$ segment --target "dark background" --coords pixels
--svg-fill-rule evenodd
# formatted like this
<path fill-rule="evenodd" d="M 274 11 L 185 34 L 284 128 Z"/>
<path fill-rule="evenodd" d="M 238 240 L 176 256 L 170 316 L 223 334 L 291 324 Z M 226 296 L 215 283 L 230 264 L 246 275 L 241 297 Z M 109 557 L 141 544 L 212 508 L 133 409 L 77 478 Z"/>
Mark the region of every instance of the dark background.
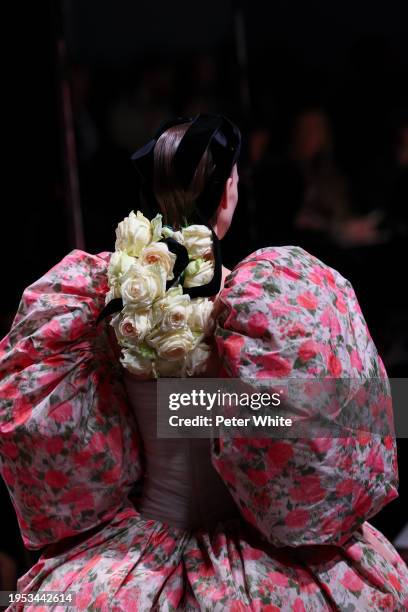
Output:
<path fill-rule="evenodd" d="M 14 162 L 18 172 L 3 203 L 3 289 L 0 310 L 0 333 L 7 334 L 24 287 L 44 273 L 71 249 L 80 246 L 91 252 L 114 249 L 114 229 L 120 220 L 138 206 L 137 181 L 129 160 L 130 153 L 146 142 L 162 119 L 204 111 L 222 112 L 241 126 L 244 140 L 240 166 L 240 201 L 231 229 L 223 244 L 224 261 L 230 267 L 258 247 L 283 244 L 299 244 L 337 269 L 352 281 L 371 331 L 390 376 L 408 376 L 408 343 L 406 274 L 408 138 L 408 70 L 407 3 L 401 0 L 384 3 L 316 0 L 307 2 L 289 0 L 237 2 L 223 0 L 200 2 L 74 0 L 62 3 L 46 1 L 30 9 L 21 7 L 6 63 L 13 61 L 12 84 L 7 90 L 16 118 L 3 114 L 3 125 L 12 129 L 12 146 L 4 152 Z M 407 509 L 406 441 L 400 441 L 400 497 L 371 521 L 392 539 L 403 526 Z M 1 488 L 1 550 L 17 560 L 17 574 L 32 561 L 22 548 L 6 492 Z M 81 206 L 84 242 L 72 229 L 72 200 L 76 192 Z M 75 142 L 68 155 L 63 101 L 72 115 Z M 71 189 L 78 178 L 78 191 Z"/>

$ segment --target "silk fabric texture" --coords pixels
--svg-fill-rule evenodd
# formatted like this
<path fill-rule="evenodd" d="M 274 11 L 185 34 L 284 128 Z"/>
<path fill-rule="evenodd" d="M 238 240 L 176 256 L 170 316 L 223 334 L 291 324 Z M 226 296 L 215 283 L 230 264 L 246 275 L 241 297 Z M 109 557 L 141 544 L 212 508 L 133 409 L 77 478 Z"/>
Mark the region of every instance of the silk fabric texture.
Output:
<path fill-rule="evenodd" d="M 267 440 L 223 438 L 218 448 L 212 447 L 212 462 L 239 508 L 242 518 L 221 522 L 214 529 L 189 531 L 141 516 L 128 494 L 143 475 L 143 457 L 136 422 L 125 392 L 121 372 L 104 325 L 94 326 L 108 289 L 106 275 L 110 252 L 92 255 L 76 249 L 24 291 L 11 331 L 0 343 L 0 438 L 1 472 L 14 504 L 25 545 L 29 548 L 44 548 L 38 561 L 18 582 L 19 591 L 57 590 L 76 594 L 75 608 L 102 610 L 295 610 L 406 610 L 408 605 L 408 569 L 389 542 L 366 521 L 397 495 L 397 468 L 395 442 L 392 435 L 381 437 L 371 434 L 351 438 Z M 216 341 L 223 366 L 222 374 L 235 377 L 314 376 L 365 378 L 375 375 L 386 378 L 385 371 L 369 333 L 351 285 L 341 275 L 298 247 L 279 247 L 260 250 L 242 261 L 230 276 L 216 303 L 219 310 Z"/>

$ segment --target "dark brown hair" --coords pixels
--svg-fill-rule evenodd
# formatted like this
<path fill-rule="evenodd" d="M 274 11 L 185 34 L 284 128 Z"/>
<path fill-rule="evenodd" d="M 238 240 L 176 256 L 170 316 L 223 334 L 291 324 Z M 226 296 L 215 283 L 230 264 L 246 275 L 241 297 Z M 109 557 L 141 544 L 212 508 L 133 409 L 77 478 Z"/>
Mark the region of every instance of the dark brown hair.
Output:
<path fill-rule="evenodd" d="M 184 189 L 180 184 L 175 175 L 173 162 L 174 156 L 183 136 L 192 122 L 187 122 L 168 128 L 158 139 L 154 149 L 154 193 L 160 207 L 164 223 L 178 229 L 186 223 L 190 222 L 193 215 L 196 200 L 203 191 L 206 184 L 213 171 L 214 167 L 211 153 L 208 148 L 201 158 L 188 189 Z"/>

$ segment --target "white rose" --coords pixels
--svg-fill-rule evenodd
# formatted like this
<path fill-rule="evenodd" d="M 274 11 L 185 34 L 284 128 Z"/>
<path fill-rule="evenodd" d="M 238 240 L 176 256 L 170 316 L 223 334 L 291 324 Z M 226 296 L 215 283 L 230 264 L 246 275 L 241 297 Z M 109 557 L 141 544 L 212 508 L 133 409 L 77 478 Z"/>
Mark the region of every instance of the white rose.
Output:
<path fill-rule="evenodd" d="M 212 255 L 212 233 L 210 229 L 204 225 L 191 225 L 182 229 L 182 233 L 184 240 L 184 244 L 191 259 L 195 259 L 202 257 L 207 258 Z"/>
<path fill-rule="evenodd" d="M 137 263 L 132 265 L 122 278 L 121 287 L 121 294 L 124 304 L 133 304 L 139 308 L 145 308 L 151 305 L 154 300 L 161 297 L 165 294 L 166 278 L 165 270 L 160 266 L 156 265 L 142 266 Z"/>
<path fill-rule="evenodd" d="M 162 236 L 164 236 L 164 238 L 171 238 L 175 240 L 181 244 L 184 244 L 184 240 L 183 235 L 181 231 L 175 231 L 171 228 L 165 225 L 162 229 Z"/>
<path fill-rule="evenodd" d="M 147 343 L 156 349 L 159 358 L 171 361 L 183 359 L 189 351 L 193 348 L 195 340 L 194 336 L 189 328 L 182 328 L 184 329 L 167 332 L 163 332 L 162 330 L 158 330 L 146 338 Z"/>
<path fill-rule="evenodd" d="M 120 297 L 120 282 L 123 275 L 136 260 L 123 251 L 116 251 L 111 256 L 108 267 L 108 284 L 110 289 L 105 298 L 105 304 L 106 304 L 113 299 Z"/>
<path fill-rule="evenodd" d="M 213 302 L 207 298 L 196 298 L 190 302 L 188 310 L 188 325 L 192 330 L 201 332 L 207 335 L 212 332 L 214 325 L 214 321 L 212 317 L 213 306 Z"/>
<path fill-rule="evenodd" d="M 132 373 L 141 376 L 149 376 L 154 375 L 154 362 L 150 359 L 141 355 L 140 353 L 134 352 L 128 349 L 122 349 L 122 356 L 120 359 L 121 364 Z"/>
<path fill-rule="evenodd" d="M 108 268 L 108 278 L 115 281 L 121 277 L 136 261 L 134 257 L 130 256 L 124 251 L 119 250 L 112 253 L 109 263 Z"/>
<path fill-rule="evenodd" d="M 115 330 L 117 338 L 120 343 L 126 343 L 126 339 L 134 342 L 141 342 L 152 326 L 152 315 L 150 309 L 137 310 L 129 307 L 125 307 L 122 312 L 119 313 L 112 318 L 111 324 Z"/>
<path fill-rule="evenodd" d="M 201 286 L 209 283 L 212 278 L 214 274 L 214 262 L 210 260 L 206 261 L 200 259 L 196 259 L 198 260 L 191 261 L 186 268 L 185 272 L 184 281 L 184 286 L 188 288 L 191 287 Z"/>
<path fill-rule="evenodd" d="M 187 317 L 188 313 L 186 304 L 181 303 L 173 306 L 170 306 L 165 310 L 161 325 L 163 331 L 170 331 L 182 328 L 186 326 L 187 322 Z"/>
<path fill-rule="evenodd" d="M 152 229 L 150 221 L 139 211 L 137 211 L 137 215 L 132 211 L 123 221 L 119 223 L 116 232 L 115 250 L 121 250 L 132 256 L 139 256 L 142 249 L 150 243 L 152 238 Z"/>
<path fill-rule="evenodd" d="M 208 360 L 211 354 L 211 349 L 205 342 L 201 342 L 188 354 L 186 364 L 186 368 L 185 370 L 187 375 L 190 376 L 204 372 Z"/>
<path fill-rule="evenodd" d="M 190 297 L 186 294 L 182 294 L 182 287 L 178 285 L 169 289 L 166 293 L 163 298 L 156 300 L 153 306 L 153 314 L 155 325 L 161 322 L 167 309 L 176 307 L 177 306 L 182 306 L 187 307 L 190 302 Z"/>
<path fill-rule="evenodd" d="M 152 241 L 158 241 L 161 239 L 162 229 L 162 214 L 158 214 L 152 219 L 151 223 L 152 237 Z"/>
<path fill-rule="evenodd" d="M 170 252 L 166 244 L 162 242 L 156 242 L 149 245 L 142 250 L 140 258 L 142 264 L 146 265 L 153 264 L 161 265 L 165 270 L 167 279 L 169 280 L 174 278 L 173 274 L 173 270 L 176 259 L 176 255 Z"/>

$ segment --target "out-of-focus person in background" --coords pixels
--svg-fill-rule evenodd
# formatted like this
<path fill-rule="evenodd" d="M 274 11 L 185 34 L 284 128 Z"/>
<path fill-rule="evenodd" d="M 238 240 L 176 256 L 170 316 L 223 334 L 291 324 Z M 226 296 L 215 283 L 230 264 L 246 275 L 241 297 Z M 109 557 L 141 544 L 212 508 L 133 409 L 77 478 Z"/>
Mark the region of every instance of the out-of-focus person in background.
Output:
<path fill-rule="evenodd" d="M 293 125 L 290 155 L 303 181 L 303 195 L 300 208 L 296 215 L 294 224 L 301 236 L 308 244 L 313 236 L 318 240 L 345 247 L 375 244 L 384 240 L 384 233 L 380 232 L 378 225 L 383 217 L 380 211 L 372 210 L 366 215 L 356 215 L 351 198 L 350 181 L 335 160 L 332 127 L 327 113 L 320 109 L 312 109 L 303 110 L 296 118 Z"/>
<path fill-rule="evenodd" d="M 374 210 L 380 211 L 383 218 L 383 226 L 388 230 L 390 239 L 395 240 L 406 237 L 408 233 L 408 117 L 398 118 L 390 132 L 389 145 L 387 149 L 375 150 L 365 162 L 363 169 L 355 182 L 355 196 L 356 202 L 361 211 L 370 213 Z"/>
<path fill-rule="evenodd" d="M 271 239 L 278 244 L 290 244 L 299 241 L 311 250 L 327 245 L 330 249 L 335 245 L 341 247 L 374 244 L 383 238 L 377 227 L 383 216 L 376 210 L 364 215 L 357 215 L 353 209 L 349 179 L 336 161 L 334 150 L 332 128 L 327 112 L 319 108 L 310 107 L 302 110 L 296 115 L 293 121 L 286 155 L 265 155 L 269 134 L 260 131 L 254 132 L 249 147 L 252 176 L 252 193 L 259 219 L 263 215 L 270 213 L 271 223 L 266 227 L 256 223 L 257 247 L 265 246 Z"/>
<path fill-rule="evenodd" d="M 253 168 L 265 162 L 265 160 L 270 158 L 271 134 L 267 126 L 260 125 L 256 125 L 250 132 L 248 146 L 248 150 L 249 162 Z"/>
<path fill-rule="evenodd" d="M 295 219 L 295 227 L 302 231 L 333 232 L 336 227 L 350 215 L 350 206 L 347 179 L 338 167 L 334 159 L 332 131 L 328 117 L 324 111 L 317 109 L 308 109 L 301 112 L 295 119 L 292 130 L 290 149 L 290 156 L 303 180 L 304 188 L 302 203 Z"/>

